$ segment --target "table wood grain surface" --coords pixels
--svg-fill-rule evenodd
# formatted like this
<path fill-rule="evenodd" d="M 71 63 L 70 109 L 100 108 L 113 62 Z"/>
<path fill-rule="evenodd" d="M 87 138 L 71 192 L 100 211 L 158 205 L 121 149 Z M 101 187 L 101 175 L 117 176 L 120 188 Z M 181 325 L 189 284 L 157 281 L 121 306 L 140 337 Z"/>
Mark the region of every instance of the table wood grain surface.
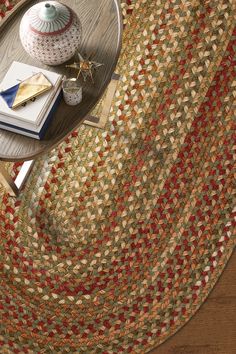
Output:
<path fill-rule="evenodd" d="M 81 46 L 79 50 L 84 57 L 92 55 L 93 60 L 105 64 L 95 71 L 95 84 L 89 81 L 83 86 L 83 100 L 81 104 L 77 106 L 68 106 L 62 100 L 44 139 L 40 141 L 0 129 L 0 160 L 7 161 L 21 161 L 33 159 L 43 153 L 53 148 L 81 124 L 89 113 L 99 100 L 109 83 L 114 72 L 119 56 L 121 48 L 122 28 L 122 21 L 119 0 L 67 0 L 66 4 L 72 8 L 78 15 L 82 24 L 83 34 L 83 38 Z M 39 1 L 22 0 L 20 3 L 8 18 L 0 24 L 0 56 L 1 60 L 0 81 L 2 80 L 9 67 L 13 60 L 19 61 L 65 74 L 69 77 L 77 75 L 71 69 L 65 68 L 65 64 L 53 67 L 44 65 L 31 58 L 25 51 L 22 46 L 19 37 L 19 26 L 22 16 L 28 8 Z M 72 63 L 73 59 L 67 62 Z"/>

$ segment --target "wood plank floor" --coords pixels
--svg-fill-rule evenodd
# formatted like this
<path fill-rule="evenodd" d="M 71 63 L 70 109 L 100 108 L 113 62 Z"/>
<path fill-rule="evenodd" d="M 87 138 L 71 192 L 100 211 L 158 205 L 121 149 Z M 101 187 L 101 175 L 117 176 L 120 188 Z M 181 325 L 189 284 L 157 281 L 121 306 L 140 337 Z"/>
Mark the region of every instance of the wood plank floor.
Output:
<path fill-rule="evenodd" d="M 235 251 L 218 282 L 208 298 L 196 314 L 184 327 L 168 340 L 156 349 L 150 352 L 150 354 L 236 354 L 236 253 Z"/>

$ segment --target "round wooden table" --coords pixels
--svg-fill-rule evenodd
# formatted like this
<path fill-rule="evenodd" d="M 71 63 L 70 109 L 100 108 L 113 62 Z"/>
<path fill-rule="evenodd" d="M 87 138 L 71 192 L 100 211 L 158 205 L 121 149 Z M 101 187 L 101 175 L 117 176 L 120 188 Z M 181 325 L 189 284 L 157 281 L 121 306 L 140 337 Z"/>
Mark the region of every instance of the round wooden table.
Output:
<path fill-rule="evenodd" d="M 83 100 L 81 104 L 77 106 L 68 106 L 62 101 L 55 114 L 44 139 L 40 141 L 13 133 L 0 129 L 0 161 L 25 161 L 34 159 L 54 147 L 79 126 L 88 117 L 89 113 L 96 105 L 110 82 L 118 60 L 121 48 L 122 28 L 122 18 L 120 7 L 119 0 L 68 0 L 64 2 L 73 9 L 78 15 L 82 23 L 83 37 L 80 53 L 85 57 L 91 56 L 94 61 L 105 64 L 96 71 L 94 78 L 94 83 L 87 81 L 83 86 Z M 9 67 L 13 60 L 26 63 L 71 76 L 74 73 L 63 65 L 53 67 L 44 65 L 28 56 L 21 44 L 19 36 L 19 25 L 22 17 L 26 10 L 39 1 L 21 0 L 14 9 L 0 24 L 0 52 L 1 64 L 0 81 L 2 80 Z M 4 175 L 2 163 L 0 162 L 0 174 Z M 68 62 L 66 63 L 72 63 L 73 59 Z"/>

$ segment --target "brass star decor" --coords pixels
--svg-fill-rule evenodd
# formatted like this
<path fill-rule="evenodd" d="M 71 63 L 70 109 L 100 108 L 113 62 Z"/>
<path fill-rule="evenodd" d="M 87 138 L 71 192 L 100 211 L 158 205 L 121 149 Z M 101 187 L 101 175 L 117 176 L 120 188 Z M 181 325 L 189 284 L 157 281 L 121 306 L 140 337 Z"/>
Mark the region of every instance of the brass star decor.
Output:
<path fill-rule="evenodd" d="M 93 74 L 94 70 L 99 67 L 103 66 L 105 64 L 98 63 L 94 61 L 87 59 L 83 58 L 81 54 L 79 52 L 78 54 L 79 62 L 75 62 L 72 64 L 66 65 L 67 69 L 68 68 L 74 69 L 78 71 L 77 78 L 78 79 L 81 73 L 85 82 L 87 78 L 90 78 L 93 83 L 94 83 Z"/>

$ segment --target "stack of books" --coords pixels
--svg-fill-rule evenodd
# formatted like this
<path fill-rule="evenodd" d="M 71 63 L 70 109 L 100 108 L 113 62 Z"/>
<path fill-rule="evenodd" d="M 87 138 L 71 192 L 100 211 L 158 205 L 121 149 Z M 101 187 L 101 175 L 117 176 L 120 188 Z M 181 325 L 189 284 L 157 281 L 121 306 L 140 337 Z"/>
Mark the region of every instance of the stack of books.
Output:
<path fill-rule="evenodd" d="M 0 85 L 0 92 L 3 92 L 14 86 L 38 73 L 42 73 L 48 80 L 51 84 L 51 88 L 47 91 L 40 95 L 14 109 L 10 108 L 6 101 L 0 94 L 0 128 L 41 140 L 43 138 L 52 119 L 54 113 L 61 99 L 62 95 L 61 87 L 62 77 L 60 74 L 23 63 L 14 61 L 11 65 Z"/>

